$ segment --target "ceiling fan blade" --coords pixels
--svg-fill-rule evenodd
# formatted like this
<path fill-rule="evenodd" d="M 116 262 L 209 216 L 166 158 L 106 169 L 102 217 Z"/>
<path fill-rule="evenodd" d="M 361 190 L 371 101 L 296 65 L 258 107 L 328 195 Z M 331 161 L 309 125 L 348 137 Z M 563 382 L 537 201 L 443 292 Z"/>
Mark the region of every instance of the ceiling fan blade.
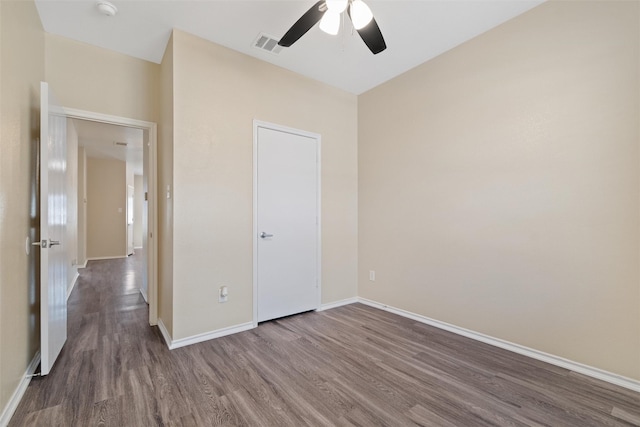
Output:
<path fill-rule="evenodd" d="M 285 34 L 277 44 L 284 47 L 288 47 L 293 44 L 315 25 L 321 19 L 325 12 L 326 8 L 321 9 L 321 5 L 325 4 L 325 0 L 320 0 L 313 6 L 297 21 L 293 25 Z"/>
<path fill-rule="evenodd" d="M 369 24 L 362 28 L 357 31 L 367 46 L 373 54 L 377 54 L 383 51 L 387 48 L 386 44 L 380 29 L 377 23 L 373 17 Z"/>

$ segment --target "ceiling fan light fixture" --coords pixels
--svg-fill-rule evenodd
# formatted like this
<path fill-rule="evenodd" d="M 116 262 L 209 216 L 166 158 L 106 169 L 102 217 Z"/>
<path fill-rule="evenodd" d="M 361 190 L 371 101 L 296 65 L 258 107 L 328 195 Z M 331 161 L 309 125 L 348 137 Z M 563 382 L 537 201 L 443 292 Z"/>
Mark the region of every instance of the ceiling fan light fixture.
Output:
<path fill-rule="evenodd" d="M 326 3 L 328 10 L 333 12 L 340 13 L 344 12 L 346 9 L 348 4 L 348 0 L 326 0 Z"/>
<path fill-rule="evenodd" d="M 355 29 L 359 30 L 363 28 L 370 23 L 373 18 L 373 14 L 369 7 L 361 0 L 352 0 L 350 7 L 350 16 L 353 23 Z"/>
<path fill-rule="evenodd" d="M 290 47 L 310 30 L 319 23 L 321 30 L 329 34 L 335 35 L 339 33 L 340 26 L 344 24 L 344 15 L 329 9 L 327 2 L 328 0 L 318 0 L 315 4 L 308 9 L 289 29 L 277 43 L 281 47 Z M 374 55 L 378 54 L 387 48 L 384 38 L 376 21 L 369 7 L 360 0 L 341 0 L 346 2 L 349 8 L 348 13 L 355 29 L 362 40 Z"/>
<path fill-rule="evenodd" d="M 337 35 L 339 31 L 340 23 L 340 13 L 331 10 L 327 10 L 324 14 L 320 22 L 320 29 L 326 33 L 332 35 Z"/>

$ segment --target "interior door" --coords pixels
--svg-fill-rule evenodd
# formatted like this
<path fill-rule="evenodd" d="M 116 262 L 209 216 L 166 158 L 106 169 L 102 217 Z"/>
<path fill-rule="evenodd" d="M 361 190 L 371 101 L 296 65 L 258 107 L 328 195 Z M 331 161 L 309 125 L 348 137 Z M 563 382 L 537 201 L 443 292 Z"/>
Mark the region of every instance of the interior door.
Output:
<path fill-rule="evenodd" d="M 256 280 L 257 284 L 257 322 L 264 321 L 318 308 L 319 304 L 319 185 L 319 139 L 314 137 L 258 126 L 256 144 L 256 190 L 257 266 Z"/>
<path fill-rule="evenodd" d="M 48 375 L 66 340 L 67 334 L 67 312 L 68 254 L 64 239 L 67 223 L 67 192 L 66 185 L 67 163 L 66 143 L 67 119 L 62 108 L 57 103 L 50 90 L 47 83 L 41 82 L 40 187 L 40 226 L 41 266 L 41 287 L 40 291 L 41 307 L 41 375 Z"/>

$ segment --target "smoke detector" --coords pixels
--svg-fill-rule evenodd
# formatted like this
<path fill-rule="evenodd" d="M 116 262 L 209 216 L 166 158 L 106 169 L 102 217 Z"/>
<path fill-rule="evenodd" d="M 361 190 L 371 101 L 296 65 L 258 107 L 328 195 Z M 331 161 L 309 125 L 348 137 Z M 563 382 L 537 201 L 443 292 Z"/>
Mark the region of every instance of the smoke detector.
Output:
<path fill-rule="evenodd" d="M 109 16 L 115 16 L 118 10 L 116 6 L 108 1 L 104 0 L 101 0 L 97 3 L 97 7 L 100 12 L 104 15 Z"/>

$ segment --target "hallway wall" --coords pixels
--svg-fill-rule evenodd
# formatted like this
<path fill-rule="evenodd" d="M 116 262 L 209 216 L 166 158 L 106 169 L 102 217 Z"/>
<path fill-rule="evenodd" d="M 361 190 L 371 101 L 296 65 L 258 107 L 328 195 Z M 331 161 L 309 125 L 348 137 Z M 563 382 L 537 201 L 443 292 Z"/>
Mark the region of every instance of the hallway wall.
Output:
<path fill-rule="evenodd" d="M 143 245 L 143 219 L 144 197 L 143 175 L 134 175 L 134 246 L 140 249 Z"/>
<path fill-rule="evenodd" d="M 70 293 L 78 274 L 78 212 L 78 155 L 78 134 L 72 120 L 67 119 L 67 177 L 66 181 L 67 195 L 67 216 L 66 239 L 66 250 L 68 257 L 67 263 L 68 271 L 68 280 L 67 289 Z"/>
<path fill-rule="evenodd" d="M 154 122 L 158 122 L 159 108 L 159 65 L 112 51 L 51 34 L 46 34 L 46 78 L 62 106 L 106 114 Z"/>
<path fill-rule="evenodd" d="M 87 261 L 86 250 L 87 232 L 86 223 L 87 219 L 86 206 L 87 197 L 86 190 L 87 173 L 86 168 L 86 162 L 87 160 L 85 148 L 79 145 L 78 150 L 78 160 L 77 164 L 78 174 L 78 183 L 77 187 L 78 191 L 77 197 L 78 203 L 78 226 L 77 233 L 78 237 L 77 246 L 78 259 L 77 262 L 79 266 L 85 266 Z"/>
<path fill-rule="evenodd" d="M 25 239 L 38 240 L 37 232 L 39 203 L 36 196 L 37 142 L 39 138 L 40 81 L 44 80 L 44 34 L 34 2 L 1 0 L 0 5 L 0 147 L 0 259 L 0 424 L 4 421 L 2 415 L 20 383 L 24 378 L 27 367 L 39 348 L 39 320 L 40 302 L 37 276 L 39 272 L 39 251 L 35 247 L 28 256 L 25 251 Z"/>
<path fill-rule="evenodd" d="M 127 257 L 126 212 L 127 195 L 126 168 L 126 162 L 118 160 L 88 157 L 87 162 L 87 255 L 88 259 Z"/>
<path fill-rule="evenodd" d="M 173 192 L 173 169 L 174 129 L 174 90 L 173 35 L 169 38 L 161 66 L 161 82 L 160 87 L 161 111 L 158 135 L 158 222 L 158 319 L 162 321 L 169 334 L 173 336 L 173 306 L 174 302 L 173 295 L 174 278 L 173 273 L 173 253 L 174 249 L 173 242 L 173 198 L 166 198 L 166 188 Z"/>

